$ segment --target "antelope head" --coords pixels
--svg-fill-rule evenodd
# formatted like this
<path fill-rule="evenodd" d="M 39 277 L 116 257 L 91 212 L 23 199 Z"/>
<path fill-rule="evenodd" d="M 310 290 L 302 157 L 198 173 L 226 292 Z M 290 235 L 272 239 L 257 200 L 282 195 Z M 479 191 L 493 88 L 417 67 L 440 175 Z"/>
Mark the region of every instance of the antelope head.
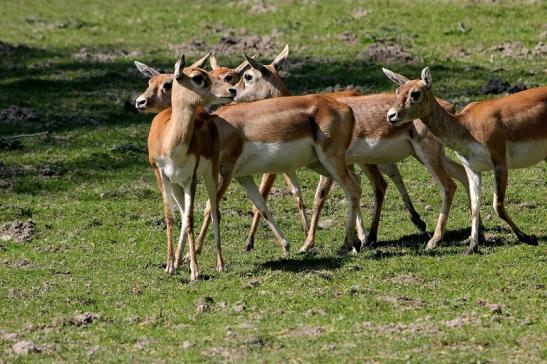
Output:
<path fill-rule="evenodd" d="M 239 82 L 235 85 L 237 95 L 234 102 L 250 102 L 275 97 L 288 95 L 289 93 L 278 73 L 279 70 L 288 57 L 289 49 L 287 45 L 279 55 L 268 65 L 264 65 L 258 61 L 244 54 L 245 59 L 249 63 L 250 68 L 243 72 L 243 76 Z"/>
<path fill-rule="evenodd" d="M 148 83 L 148 88 L 136 99 L 135 106 L 139 111 L 144 112 L 157 113 L 171 106 L 171 92 L 173 81 L 173 74 L 162 74 L 157 70 L 141 62 L 135 61 L 135 64 L 138 69 L 145 77 L 149 78 Z M 198 68 L 203 68 L 208 59 L 213 54 L 210 51 L 209 53 L 193 64 L 189 67 Z"/>
<path fill-rule="evenodd" d="M 420 80 L 411 80 L 401 75 L 384 68 L 382 69 L 385 75 L 392 81 L 400 86 L 396 91 L 396 101 L 388 111 L 387 116 L 388 121 L 395 125 L 403 124 L 422 117 L 426 116 L 430 113 L 431 103 L 433 96 L 431 90 L 432 78 L 430 70 L 427 66 L 422 71 Z"/>
<path fill-rule="evenodd" d="M 220 105 L 232 102 L 237 93 L 234 87 L 226 82 L 214 79 L 208 72 L 201 68 L 192 66 L 186 67 L 184 54 L 175 65 L 174 74 L 174 79 L 171 98 L 173 106 L 182 104 L 196 106 Z"/>
<path fill-rule="evenodd" d="M 248 68 L 249 64 L 246 60 L 234 69 L 222 66 L 220 66 L 218 62 L 214 53 L 212 53 L 209 59 L 212 70 L 209 73 L 212 77 L 218 80 L 226 82 L 232 85 L 234 85 L 238 83 L 244 70 Z M 256 58 L 257 56 L 256 54 L 251 58 Z"/>

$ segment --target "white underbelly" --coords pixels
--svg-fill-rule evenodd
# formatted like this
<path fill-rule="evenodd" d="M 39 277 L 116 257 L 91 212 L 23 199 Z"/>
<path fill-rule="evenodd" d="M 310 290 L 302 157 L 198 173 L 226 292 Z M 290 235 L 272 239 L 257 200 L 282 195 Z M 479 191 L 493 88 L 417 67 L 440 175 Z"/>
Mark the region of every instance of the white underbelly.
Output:
<path fill-rule="evenodd" d="M 398 162 L 412 154 L 412 147 L 405 136 L 401 135 L 400 137 L 385 139 L 369 139 L 365 138 L 361 139 L 354 139 L 350 145 L 346 154 L 346 159 L 348 164 L 360 163 L 379 164 L 388 164 Z"/>
<path fill-rule="evenodd" d="M 547 141 L 543 140 L 535 140 L 537 141 L 517 142 L 509 142 L 507 146 L 507 159 L 509 168 L 513 169 L 530 167 L 546 159 L 547 157 Z"/>
<path fill-rule="evenodd" d="M 534 165 L 546 159 L 547 157 L 547 141 L 538 140 L 537 141 L 515 142 L 507 142 L 506 159 L 507 165 L 509 169 L 526 168 Z M 461 155 L 467 161 L 468 165 L 472 170 L 479 171 L 493 170 L 493 166 L 489 150 L 484 145 L 477 143 L 471 143 L 468 148 L 467 155 Z"/>
<path fill-rule="evenodd" d="M 234 176 L 240 177 L 270 172 L 275 173 L 280 173 L 288 171 L 293 171 L 316 162 L 317 158 L 313 147 L 314 143 L 312 137 L 303 139 L 281 143 L 247 142 L 244 145 L 243 150 L 236 164 Z"/>

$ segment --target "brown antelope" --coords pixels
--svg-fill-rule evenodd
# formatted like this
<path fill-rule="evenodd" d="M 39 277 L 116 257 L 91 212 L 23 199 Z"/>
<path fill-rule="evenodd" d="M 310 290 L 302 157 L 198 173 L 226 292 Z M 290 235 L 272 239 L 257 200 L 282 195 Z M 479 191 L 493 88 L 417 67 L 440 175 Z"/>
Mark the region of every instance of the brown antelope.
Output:
<path fill-rule="evenodd" d="M 295 171 L 305 166 L 320 173 L 331 176 L 341 184 L 349 204 L 343 251 L 352 251 L 356 221 L 359 239 L 366 240 L 362 226 L 362 219 L 359 204 L 360 188 L 351 175 L 345 160 L 346 150 L 351 140 L 354 121 L 351 109 L 333 98 L 317 95 L 309 95 L 264 100 L 251 103 L 237 104 L 222 107 L 211 116 L 219 131 L 221 143 L 221 170 L 222 182 L 219 193 L 222 197 L 232 177 L 236 178 L 245 189 L 249 197 L 267 221 L 275 235 L 284 254 L 288 253 L 288 242 L 272 217 L 251 175 L 259 173 L 286 173 L 294 186 L 298 186 Z"/>
<path fill-rule="evenodd" d="M 287 45 L 280 54 L 274 59 L 270 65 L 263 65 L 258 62 L 253 62 L 253 68 L 247 70 L 244 76 L 246 80 L 239 82 L 239 92 L 236 96 L 235 102 L 248 102 L 268 98 L 291 95 L 277 72 L 288 57 L 289 49 Z M 375 192 L 376 202 L 370 229 L 367 239 L 370 243 L 376 241 L 381 207 L 387 184 L 375 166 L 366 164 L 364 169 L 372 184 Z M 412 220 L 421 231 L 425 231 L 425 224 L 414 208 L 396 164 L 379 165 L 380 170 L 393 180 L 402 196 L 406 207 L 410 214 Z M 288 177 L 284 176 L 286 182 L 295 199 L 304 228 L 308 231 L 309 224 L 298 186 L 292 186 Z M 250 251 L 254 245 L 254 238 L 258 225 L 260 215 L 255 207 L 253 220 L 244 251 Z M 276 178 L 276 174 L 267 174 L 263 176 L 260 188 L 263 197 L 267 199 Z M 208 217 L 207 210 L 204 218 L 205 222 L 196 241 L 196 250 L 200 251 L 207 227 Z M 355 91 L 341 91 L 325 94 L 338 99 L 344 97 L 359 96 L 360 94 Z"/>
<path fill-rule="evenodd" d="M 173 78 L 173 74 L 162 74 L 155 69 L 140 62 L 135 61 L 136 66 L 143 75 L 150 78 L 147 90 L 137 98 L 136 105 L 137 109 L 143 112 L 159 112 L 168 108 L 171 106 L 171 87 Z M 233 84 L 238 82 L 240 78 L 240 73 L 250 65 L 246 60 L 235 69 L 224 67 L 220 67 L 213 52 L 211 52 L 193 64 L 192 67 L 203 67 L 208 58 L 213 69 L 208 74 L 218 80 Z M 291 184 L 289 176 L 284 175 L 287 184 L 295 199 L 305 232 L 307 232 L 309 225 L 308 218 L 305 212 L 300 186 Z M 203 225 L 199 235 L 196 241 L 196 252 L 200 253 L 210 219 L 209 208 L 207 208 L 205 218 L 207 223 Z M 286 49 L 276 58 L 272 64 L 275 65 L 282 63 L 285 59 L 288 50 L 287 46 Z M 257 209 L 253 208 L 257 212 L 253 221 L 254 230 L 256 231 L 256 227 L 258 223 L 256 216 L 260 216 Z M 341 92 L 342 95 L 351 96 L 353 93 L 345 93 Z M 268 195 L 274 180 L 272 179 L 271 184 L 266 195 Z M 296 176 L 290 176 L 295 180 Z M 188 254 L 185 259 L 189 258 Z"/>
<path fill-rule="evenodd" d="M 349 176 L 344 159 L 345 150 L 353 127 L 353 118 L 350 108 L 327 97 L 313 95 L 305 97 L 290 97 L 268 102 L 226 106 L 211 115 L 211 119 L 217 126 L 220 133 L 221 151 L 221 183 L 219 195 L 224 193 L 233 176 L 243 185 L 252 201 L 266 219 L 277 238 L 283 252 L 288 253 L 288 242 L 270 214 L 251 177 L 252 173 L 269 172 L 284 172 L 289 178 L 293 178 L 292 184 L 298 186 L 294 170 L 307 166 L 326 174 L 333 175 L 342 185 L 350 204 L 344 249 L 352 250 L 353 225 L 358 218 L 358 227 L 362 221 L 358 204 L 360 189 Z M 155 88 L 154 80 L 162 80 L 156 76 L 150 80 L 150 87 Z M 301 157 L 297 160 L 291 160 L 288 156 L 297 155 Z M 284 124 L 286 128 L 277 128 L 275 122 Z M 177 254 L 174 261 L 181 262 L 181 256 Z M 365 240 L 364 234 L 359 233 L 359 239 Z M 257 154 L 262 158 L 254 158 Z"/>
<path fill-rule="evenodd" d="M 434 234 L 426 245 L 428 249 L 433 249 L 442 238 L 451 204 L 456 187 L 450 176 L 457 178 L 467 187 L 467 180 L 463 167 L 447 158 L 444 154 L 442 146 L 419 120 L 402 126 L 393 126 L 385 120 L 385 115 L 395 98 L 390 93 L 336 99 L 350 106 L 354 114 L 356 121 L 352 143 L 349 148 L 346 158 L 351 165 L 359 163 L 373 184 L 376 201 L 371 228 L 371 235 L 375 240 L 380 216 L 380 212 L 387 184 L 374 164 L 380 165 L 382 171 L 395 180 L 409 211 L 414 211 L 398 169 L 394 164 L 412 155 L 425 165 L 441 187 L 442 193 L 442 202 L 441 211 Z M 287 92 L 282 80 L 278 75 L 276 67 L 266 66 L 255 60 L 246 57 L 251 67 L 244 72 L 242 79 L 236 86 L 237 92 L 235 101 L 254 101 L 257 94 L 261 97 L 275 97 Z M 320 211 L 332 184 L 332 179 L 322 177 L 317 189 L 311 226 L 305 243 L 301 251 L 308 251 L 314 244 L 314 236 Z M 453 109 L 453 106 L 444 100 L 440 100 L 446 108 Z M 413 216 L 413 221 L 421 221 L 417 213 Z M 252 240 L 248 240 L 248 245 L 252 244 Z M 199 238 L 196 244 L 200 244 Z"/>
<path fill-rule="evenodd" d="M 411 80 L 386 69 L 382 69 L 389 79 L 400 85 L 396 93 L 396 99 L 387 113 L 387 120 L 394 125 L 401 125 L 419 117 L 437 138 L 447 146 L 456 151 L 465 168 L 470 186 L 472 220 L 470 242 L 465 252 L 469 254 L 477 248 L 479 235 L 481 172 L 490 170 L 494 171 L 495 189 L 493 203 L 496 213 L 508 224 L 519 240 L 532 245 L 537 245 L 538 239 L 534 236 L 530 236 L 521 231 L 513 221 L 505 209 L 504 202 L 508 178 L 508 169 L 529 167 L 547 159 L 547 87 L 538 87 L 500 98 L 471 103 L 458 114 L 449 113 L 439 105 L 431 90 L 432 76 L 428 67 L 422 69 L 421 80 Z"/>
<path fill-rule="evenodd" d="M 232 101 L 235 94 L 234 88 L 229 84 L 215 80 L 201 68 L 191 67 L 185 68 L 185 60 L 183 55 L 175 66 L 171 90 L 172 108 L 162 111 L 153 120 L 148 139 L 149 160 L 154 169 L 158 184 L 162 193 L 167 231 L 167 257 L 166 272 L 173 273 L 180 264 L 186 236 L 188 236 L 191 280 L 197 280 L 199 273 L 193 239 L 193 208 L 195 191 L 198 177 L 203 175 L 211 207 L 211 217 L 213 221 L 216 247 L 216 269 L 220 271 L 223 267 L 221 249 L 219 221 L 220 217 L 217 200 L 217 193 L 220 151 L 218 132 L 214 124 L 206 117 L 199 117 L 199 109 L 207 105 L 224 104 Z M 174 220 L 173 199 L 183 216 L 181 231 L 176 253 L 173 250 L 173 242 L 172 237 Z"/>

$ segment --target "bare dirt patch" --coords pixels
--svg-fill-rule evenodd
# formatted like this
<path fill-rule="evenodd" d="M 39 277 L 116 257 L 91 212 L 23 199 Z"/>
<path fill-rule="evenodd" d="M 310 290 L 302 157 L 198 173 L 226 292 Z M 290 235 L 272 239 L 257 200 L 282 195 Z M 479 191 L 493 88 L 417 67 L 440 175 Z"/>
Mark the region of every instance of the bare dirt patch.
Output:
<path fill-rule="evenodd" d="M 369 46 L 359 54 L 360 58 L 366 61 L 379 64 L 392 64 L 409 63 L 413 64 L 421 62 L 419 58 L 414 56 L 399 44 L 394 42 L 375 42 Z"/>
<path fill-rule="evenodd" d="M 484 94 L 491 94 L 510 93 L 508 94 L 519 92 L 527 89 L 528 87 L 522 82 L 518 82 L 514 85 L 511 85 L 508 81 L 495 77 L 491 77 L 493 78 L 488 79 L 487 83 L 481 88 L 480 92 Z"/>
<path fill-rule="evenodd" d="M 18 105 L 11 105 L 6 108 L 0 111 L 0 124 L 17 124 L 36 121 L 38 118 L 37 114 L 31 109 L 17 106 Z"/>
<path fill-rule="evenodd" d="M 306 337 L 310 337 L 319 336 L 325 333 L 326 331 L 327 330 L 323 327 L 319 326 L 308 326 L 304 325 L 306 326 L 301 326 L 293 329 L 287 332 L 286 336 Z"/>
<path fill-rule="evenodd" d="M 27 355 L 31 353 L 40 353 L 44 350 L 43 349 L 42 347 L 32 342 L 28 341 L 20 341 L 14 344 L 13 344 L 11 348 L 14 353 L 18 355 Z"/>
<path fill-rule="evenodd" d="M 72 58 L 73 58 L 79 61 L 91 62 L 106 63 L 110 63 L 115 61 L 120 58 L 127 58 L 125 57 L 137 58 L 143 56 L 142 52 L 135 50 L 128 51 L 126 50 L 100 51 L 92 51 L 84 47 L 72 54 Z"/>
<path fill-rule="evenodd" d="M 249 55 L 257 53 L 263 56 L 269 56 L 278 53 L 283 45 L 280 39 L 283 32 L 275 29 L 271 34 L 265 35 L 258 35 L 250 33 L 245 29 L 241 29 L 237 31 L 229 30 L 224 32 L 216 45 L 211 45 L 200 39 L 194 39 L 186 43 L 175 45 L 171 45 L 170 47 L 178 57 L 181 54 L 204 54 L 211 50 L 215 51 L 218 54 L 229 56 L 240 56 L 244 50 Z"/>
<path fill-rule="evenodd" d="M 19 220 L 16 220 L 10 223 L 0 225 L 0 241 L 7 241 L 11 240 L 19 242 L 29 242 L 31 241 L 35 231 L 35 226 L 31 218 L 24 222 L 24 223 Z"/>
<path fill-rule="evenodd" d="M 100 319 L 100 315 L 95 313 L 89 312 L 86 312 L 82 313 L 76 313 L 73 317 L 70 322 L 74 325 L 77 326 L 84 326 L 92 323 Z"/>
<path fill-rule="evenodd" d="M 466 325 L 477 326 L 482 326 L 483 324 L 482 320 L 475 315 L 474 313 L 470 312 L 469 313 L 465 313 L 462 315 L 451 320 L 447 320 L 442 323 L 448 327 L 454 328 L 458 328 L 462 327 Z"/>
<path fill-rule="evenodd" d="M 415 299 L 410 297 L 402 296 L 386 295 L 383 295 L 376 297 L 378 300 L 389 303 L 398 308 L 403 309 L 418 309 L 424 307 L 424 302 L 420 299 Z"/>
<path fill-rule="evenodd" d="M 430 317 L 425 317 L 410 323 L 406 323 L 396 322 L 384 324 L 376 324 L 368 321 L 358 324 L 355 330 L 358 332 L 367 331 L 372 331 L 376 333 L 387 335 L 394 334 L 409 334 L 413 335 L 417 334 L 426 335 L 431 335 L 440 332 L 439 327 L 435 324 L 433 322 Z"/>
<path fill-rule="evenodd" d="M 413 274 L 404 274 L 395 277 L 391 279 L 391 283 L 392 282 L 399 285 L 420 284 L 424 284 L 424 280 L 421 278 Z"/>

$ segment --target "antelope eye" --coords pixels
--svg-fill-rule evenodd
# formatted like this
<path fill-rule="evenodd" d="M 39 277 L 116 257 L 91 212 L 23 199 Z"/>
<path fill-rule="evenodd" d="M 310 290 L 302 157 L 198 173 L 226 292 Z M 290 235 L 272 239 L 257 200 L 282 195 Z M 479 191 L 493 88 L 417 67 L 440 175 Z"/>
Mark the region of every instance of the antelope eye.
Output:
<path fill-rule="evenodd" d="M 233 78 L 232 75 L 227 75 L 224 80 L 225 82 L 229 82 L 232 81 Z"/>
<path fill-rule="evenodd" d="M 421 97 L 421 92 L 419 91 L 412 91 L 410 95 L 412 100 L 416 100 Z"/>
<path fill-rule="evenodd" d="M 245 74 L 244 77 L 245 80 L 248 81 L 252 80 L 253 77 L 249 74 Z"/>
<path fill-rule="evenodd" d="M 171 90 L 172 86 L 172 82 L 166 82 L 165 84 L 164 82 L 163 88 L 168 91 Z"/>
<path fill-rule="evenodd" d="M 196 84 L 201 86 L 202 84 L 203 86 L 204 80 L 204 79 L 202 75 L 196 75 L 192 77 L 192 79 Z"/>

